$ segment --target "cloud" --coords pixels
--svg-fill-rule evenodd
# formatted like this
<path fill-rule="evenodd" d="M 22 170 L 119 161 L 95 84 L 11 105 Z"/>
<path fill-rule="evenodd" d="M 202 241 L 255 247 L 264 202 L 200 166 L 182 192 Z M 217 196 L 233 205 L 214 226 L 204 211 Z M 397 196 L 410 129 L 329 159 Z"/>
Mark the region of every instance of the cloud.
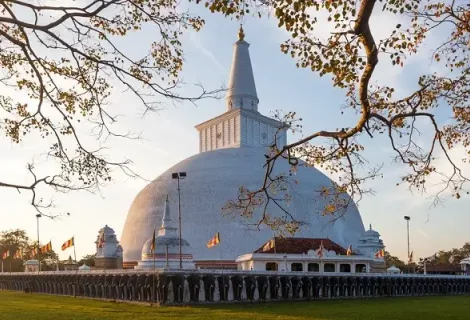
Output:
<path fill-rule="evenodd" d="M 228 74 L 228 71 L 222 64 L 215 56 L 212 51 L 208 50 L 204 45 L 199 34 L 195 33 L 189 33 L 189 38 L 192 44 L 193 44 L 206 56 L 213 62 L 222 73 L 227 74 Z"/>
<path fill-rule="evenodd" d="M 425 232 L 425 231 L 420 228 L 417 229 L 418 233 L 419 233 L 424 237 L 428 239 L 432 238 Z"/>

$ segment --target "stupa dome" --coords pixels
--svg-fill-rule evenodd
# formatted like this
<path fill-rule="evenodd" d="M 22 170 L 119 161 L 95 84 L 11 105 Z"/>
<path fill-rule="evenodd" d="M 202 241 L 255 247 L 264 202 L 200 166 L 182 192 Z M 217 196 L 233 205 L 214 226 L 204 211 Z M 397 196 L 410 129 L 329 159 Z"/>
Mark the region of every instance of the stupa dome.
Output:
<path fill-rule="evenodd" d="M 177 180 L 171 178 L 173 173 L 185 172 L 187 176 L 180 181 L 182 237 L 190 243 L 193 261 L 235 260 L 238 255 L 252 252 L 273 236 L 273 231 L 263 225 L 256 231 L 247 229 L 247 224 L 257 222 L 237 216 L 228 216 L 221 211 L 228 201 L 237 199 L 239 187 L 255 190 L 262 186 L 265 171 L 264 167 L 268 146 L 276 144 L 281 149 L 287 142 L 287 129 L 284 123 L 261 114 L 258 110 L 259 99 L 249 52 L 249 44 L 245 40 L 245 33 L 240 27 L 239 38 L 234 44 L 232 65 L 230 71 L 226 103 L 226 112 L 195 126 L 199 134 L 199 153 L 175 165 L 144 188 L 135 198 L 129 210 L 123 231 L 121 241 L 124 251 L 124 262 L 131 264 L 140 260 L 142 251 L 150 248 L 150 243 L 144 244 L 152 237 L 156 224 L 162 222 L 164 207 L 171 206 L 175 223 L 172 229 L 179 228 Z M 359 213 L 352 200 L 346 213 L 340 217 L 320 214 L 327 204 L 327 200 L 319 195 L 321 188 L 332 186 L 332 180 L 313 167 L 298 166 L 295 178 L 299 183 L 292 183 L 288 192 L 292 199 L 287 211 L 297 219 L 309 224 L 297 232 L 295 237 L 312 238 L 328 238 L 345 247 L 351 244 L 356 245 L 365 230 Z M 274 173 L 288 173 L 290 166 L 287 161 L 280 159 L 276 161 Z M 271 202 L 266 209 L 271 217 L 285 216 L 284 212 Z M 221 243 L 209 249 L 205 245 L 219 231 Z M 261 208 L 254 215 L 259 217 Z M 168 204 L 164 203 L 168 194 Z"/>
<path fill-rule="evenodd" d="M 269 228 L 261 226 L 261 231 L 249 231 L 243 218 L 223 215 L 222 208 L 228 200 L 236 199 L 239 187 L 243 186 L 252 190 L 261 186 L 264 176 L 264 168 L 266 148 L 258 148 L 243 147 L 238 148 L 221 149 L 197 154 L 175 165 L 144 188 L 136 197 L 129 210 L 122 234 L 121 243 L 124 249 L 124 261 L 128 262 L 140 260 L 144 245 L 152 236 L 156 221 L 162 221 L 165 200 L 168 195 L 174 218 L 177 222 L 178 205 L 177 181 L 171 178 L 173 172 L 187 172 L 187 178 L 180 180 L 181 194 L 182 237 L 190 243 L 194 261 L 220 259 L 235 260 L 238 255 L 253 251 L 274 235 Z M 315 238 L 328 238 L 341 245 L 356 244 L 365 230 L 360 214 L 354 205 L 349 206 L 347 213 L 332 223 L 333 217 L 319 214 L 327 203 L 315 191 L 332 185 L 332 180 L 315 168 L 300 166 L 295 175 L 298 184 L 294 184 L 289 192 L 293 198 L 288 209 L 296 218 L 306 221 L 308 225 L 297 232 L 296 237 Z M 206 248 L 206 243 L 216 232 L 220 232 L 221 244 L 210 249 Z M 290 167 L 287 161 L 280 161 L 276 163 L 275 171 L 281 173 L 288 172 Z M 282 215 L 281 210 L 274 205 L 269 204 L 267 211 L 273 215 Z"/>

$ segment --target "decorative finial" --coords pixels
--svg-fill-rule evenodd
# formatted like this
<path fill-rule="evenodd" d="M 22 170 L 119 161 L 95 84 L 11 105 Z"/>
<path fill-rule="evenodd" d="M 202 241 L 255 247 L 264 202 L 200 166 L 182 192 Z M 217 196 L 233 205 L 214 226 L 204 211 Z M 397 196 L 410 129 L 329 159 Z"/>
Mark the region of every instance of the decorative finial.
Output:
<path fill-rule="evenodd" d="M 370 223 L 370 230 L 372 230 L 372 225 Z"/>
<path fill-rule="evenodd" d="M 239 34 L 238 32 L 239 40 L 242 41 L 243 41 L 245 37 L 245 36 L 242 25 L 240 25 Z"/>

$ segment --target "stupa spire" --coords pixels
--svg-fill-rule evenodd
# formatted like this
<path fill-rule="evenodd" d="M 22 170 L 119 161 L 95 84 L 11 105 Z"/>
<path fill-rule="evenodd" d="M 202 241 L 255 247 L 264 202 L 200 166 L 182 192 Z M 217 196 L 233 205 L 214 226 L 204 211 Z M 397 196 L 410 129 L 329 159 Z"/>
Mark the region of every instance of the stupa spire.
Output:
<path fill-rule="evenodd" d="M 241 25 L 238 34 L 239 40 L 234 45 L 231 68 L 229 77 L 228 90 L 226 97 L 227 111 L 229 111 L 235 108 L 242 108 L 257 111 L 259 101 L 257 94 L 249 51 L 249 45 L 245 40 L 245 34 L 242 26 Z"/>
<path fill-rule="evenodd" d="M 169 206 L 169 198 L 167 194 L 165 202 L 163 217 L 162 220 L 162 228 L 164 228 L 169 226 L 172 224 L 172 220 L 170 215 Z"/>
<path fill-rule="evenodd" d="M 171 218 L 169 206 L 169 199 L 168 194 L 166 197 L 163 214 L 161 227 L 158 230 L 158 236 L 161 236 L 168 235 L 169 232 L 173 233 L 176 232 L 176 228 L 173 224 L 173 222 Z"/>

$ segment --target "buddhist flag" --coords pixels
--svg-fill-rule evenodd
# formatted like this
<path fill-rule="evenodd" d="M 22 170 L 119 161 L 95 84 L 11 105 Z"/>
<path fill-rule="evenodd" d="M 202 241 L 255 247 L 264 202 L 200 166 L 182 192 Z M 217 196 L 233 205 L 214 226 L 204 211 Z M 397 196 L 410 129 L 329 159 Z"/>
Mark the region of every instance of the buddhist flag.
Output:
<path fill-rule="evenodd" d="M 217 232 L 215 236 L 209 240 L 207 244 L 207 248 L 211 248 L 219 244 L 220 243 L 220 239 L 219 232 Z"/>
<path fill-rule="evenodd" d="M 41 247 L 40 252 L 43 254 L 50 252 L 52 252 L 52 248 L 51 241 L 49 243 Z"/>
<path fill-rule="evenodd" d="M 37 254 L 37 249 L 35 248 L 34 247 L 31 251 L 31 258 L 35 257 Z"/>
<path fill-rule="evenodd" d="M 352 251 L 352 244 L 350 244 L 347 250 L 347 256 L 351 256 L 353 252 Z"/>
<path fill-rule="evenodd" d="M 103 248 L 104 244 L 104 232 L 100 234 L 98 244 L 98 248 Z"/>
<path fill-rule="evenodd" d="M 270 240 L 263 246 L 262 251 L 265 252 L 270 250 L 274 248 L 275 246 L 275 239 L 272 239 Z"/>
<path fill-rule="evenodd" d="M 61 247 L 62 251 L 64 251 L 68 248 L 74 246 L 74 237 L 71 238 L 65 242 L 63 244 Z"/>
<path fill-rule="evenodd" d="M 2 259 L 5 259 L 9 257 L 10 255 L 10 251 L 8 250 L 4 252 L 2 256 Z"/>
<path fill-rule="evenodd" d="M 320 248 L 316 251 L 317 255 L 321 258 L 323 257 L 323 249 L 324 249 L 323 245 L 323 241 L 321 241 Z"/>
<path fill-rule="evenodd" d="M 151 253 L 154 253 L 156 245 L 156 233 L 154 229 L 153 233 L 152 242 L 150 248 Z"/>
<path fill-rule="evenodd" d="M 17 249 L 17 250 L 14 255 L 14 258 L 17 259 L 22 259 L 23 257 L 23 253 L 22 249 Z"/>
<path fill-rule="evenodd" d="M 413 251 L 411 251 L 411 254 L 410 252 L 408 263 L 412 263 L 413 259 Z"/>
<path fill-rule="evenodd" d="M 375 254 L 375 258 L 383 258 L 385 254 L 384 249 L 382 249 L 378 250 Z"/>

